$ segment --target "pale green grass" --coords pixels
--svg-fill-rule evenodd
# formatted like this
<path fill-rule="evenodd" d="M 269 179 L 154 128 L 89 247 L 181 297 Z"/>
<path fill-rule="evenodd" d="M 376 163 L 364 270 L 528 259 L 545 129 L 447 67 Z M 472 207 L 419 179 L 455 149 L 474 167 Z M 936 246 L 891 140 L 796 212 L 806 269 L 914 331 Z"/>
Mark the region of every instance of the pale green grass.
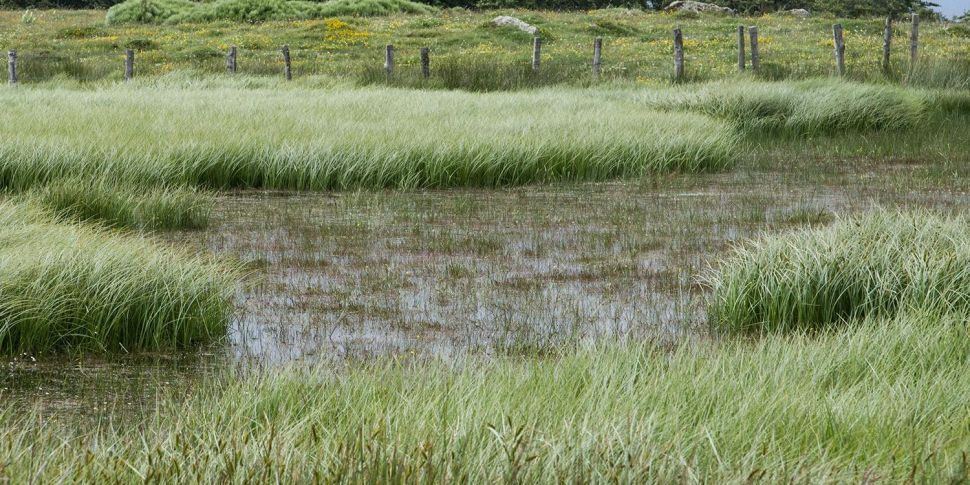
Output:
<path fill-rule="evenodd" d="M 781 83 L 724 81 L 657 94 L 653 92 L 645 96 L 652 105 L 671 109 L 695 111 L 731 121 L 741 129 L 747 132 L 762 134 L 771 132 L 810 136 L 841 132 L 860 132 L 885 129 L 901 129 L 914 126 L 923 119 L 927 109 L 936 109 L 929 101 L 934 97 L 918 91 L 885 85 L 871 85 L 841 81 L 836 79 Z"/>
<path fill-rule="evenodd" d="M 600 180 L 672 171 L 708 171 L 728 167 L 736 156 L 736 136 L 728 124 L 698 115 L 652 111 L 625 100 L 611 100 L 585 90 L 557 90 L 509 94 L 480 94 L 373 89 L 347 90 L 177 89 L 119 87 L 93 91 L 4 88 L 0 93 L 5 108 L 0 115 L 0 186 L 20 189 L 65 177 L 100 178 L 147 184 L 185 184 L 219 188 L 246 187 L 325 190 L 364 187 L 422 187 L 495 186 L 545 182 Z"/>
<path fill-rule="evenodd" d="M 103 424 L 95 429 L 31 418 L 9 410 L 0 421 L 0 455 L 8 464 L 2 472 L 14 482 L 34 478 L 45 481 L 297 482 L 301 481 L 372 482 L 661 482 L 857 482 L 876 477 L 887 482 L 966 480 L 970 415 L 965 400 L 970 388 L 970 338 L 965 318 L 922 313 L 884 321 L 872 320 L 846 330 L 816 337 L 774 335 L 758 342 L 732 341 L 681 346 L 668 354 L 649 343 L 608 346 L 564 353 L 561 357 L 469 363 L 457 367 L 436 363 L 410 364 L 394 361 L 337 371 L 322 367 L 312 370 L 272 370 L 241 381 L 230 377 L 193 391 L 191 397 L 171 396 L 139 426 Z"/>
<path fill-rule="evenodd" d="M 0 201 L 0 351 L 6 354 L 68 350 L 127 351 L 183 348 L 224 338 L 232 306 L 230 299 L 235 284 L 233 271 L 204 257 L 166 247 L 134 235 L 124 235 L 91 226 L 54 221 L 48 214 L 26 205 Z"/>

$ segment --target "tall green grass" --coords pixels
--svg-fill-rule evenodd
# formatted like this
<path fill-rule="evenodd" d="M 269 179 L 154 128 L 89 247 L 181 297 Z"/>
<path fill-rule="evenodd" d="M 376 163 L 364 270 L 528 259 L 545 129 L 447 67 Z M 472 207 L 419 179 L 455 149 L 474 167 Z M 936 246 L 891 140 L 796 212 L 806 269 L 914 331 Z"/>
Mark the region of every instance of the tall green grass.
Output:
<path fill-rule="evenodd" d="M 967 312 L 970 308 L 970 222 L 961 217 L 942 217 L 922 212 L 899 213 L 878 211 L 861 217 L 841 219 L 828 227 L 802 229 L 782 235 L 768 236 L 740 247 L 707 277 L 714 291 L 708 315 L 716 329 L 732 332 L 806 331 L 841 325 L 865 317 L 889 317 L 916 309 L 929 312 Z"/>
<path fill-rule="evenodd" d="M 223 338 L 232 307 L 230 299 L 234 285 L 234 272 L 207 259 L 162 246 L 140 237 L 120 234 L 92 226 L 54 221 L 48 214 L 28 205 L 0 201 L 0 352 L 8 354 L 68 350 L 127 351 L 182 348 Z"/>
<path fill-rule="evenodd" d="M 101 180 L 63 179 L 32 191 L 27 195 L 31 201 L 44 207 L 67 220 L 100 222 L 108 226 L 144 230 L 198 229 L 207 226 L 214 201 L 211 195 L 192 188 L 159 186 L 155 187 L 128 186 Z"/>
<path fill-rule="evenodd" d="M 0 89 L 0 100 L 6 107 L 0 114 L 0 186 L 20 190 L 63 178 L 110 179 L 125 183 L 186 185 L 216 188 L 245 187 L 324 190 L 363 187 L 423 187 L 496 186 L 546 182 L 600 180 L 671 171 L 695 172 L 722 169 L 735 161 L 736 136 L 728 124 L 699 115 L 651 111 L 626 99 L 611 99 L 585 90 L 552 90 L 524 93 L 482 94 L 374 89 L 324 91 L 296 89 L 173 89 L 133 86 L 91 91 L 48 89 Z"/>
<path fill-rule="evenodd" d="M 931 107 L 918 91 L 885 85 L 870 85 L 837 80 L 820 80 L 780 83 L 722 81 L 696 87 L 690 87 L 658 95 L 647 95 L 649 104 L 667 109 L 695 111 L 730 121 L 743 131 L 754 133 L 783 133 L 808 136 L 848 131 L 862 132 L 872 130 L 907 128 L 916 125 Z"/>
<path fill-rule="evenodd" d="M 753 342 L 742 339 L 682 345 L 668 354 L 650 343 L 610 345 L 542 359 L 501 359 L 485 363 L 448 364 L 387 362 L 337 371 L 330 368 L 271 370 L 241 381 L 234 376 L 194 391 L 193 396 L 171 395 L 139 426 L 105 425 L 82 429 L 9 411 L 0 418 L 0 455 L 7 459 L 4 471 L 13 481 L 44 481 L 298 482 L 643 483 L 856 483 L 877 478 L 883 482 L 956 483 L 967 478 L 970 371 L 970 338 L 965 318 L 916 313 L 886 321 L 864 321 L 860 326 L 819 336 L 775 335 Z"/>

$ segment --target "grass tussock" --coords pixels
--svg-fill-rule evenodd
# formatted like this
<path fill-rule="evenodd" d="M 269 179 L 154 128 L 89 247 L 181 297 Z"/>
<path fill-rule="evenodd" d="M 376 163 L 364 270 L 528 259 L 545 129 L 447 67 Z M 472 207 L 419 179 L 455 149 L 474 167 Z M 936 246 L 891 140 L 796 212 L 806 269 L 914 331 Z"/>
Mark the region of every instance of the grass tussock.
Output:
<path fill-rule="evenodd" d="M 107 11 L 106 20 L 108 24 L 142 23 L 161 24 L 198 23 L 220 21 L 253 22 L 316 19 L 339 16 L 378 16 L 404 13 L 415 14 L 430 14 L 438 10 L 431 6 L 407 0 L 331 0 L 323 2 L 296 0 L 220 0 L 204 1 L 178 0 L 127 0 L 112 7 Z"/>
<path fill-rule="evenodd" d="M 841 219 L 827 227 L 803 229 L 778 236 L 769 236 L 740 247 L 707 278 L 714 291 L 708 315 L 716 329 L 732 332 L 806 331 L 827 328 L 865 317 L 889 317 L 915 309 L 930 312 L 966 312 L 970 306 L 970 222 L 960 217 L 941 217 L 921 212 L 898 213 L 879 211 L 861 217 Z"/>
<path fill-rule="evenodd" d="M 113 227 L 153 231 L 157 230 L 198 229 L 207 226 L 214 201 L 213 195 L 192 188 L 178 187 L 148 187 L 126 186 L 108 182 L 77 179 L 67 179 L 54 182 L 30 193 L 29 199 L 68 220 L 81 221 L 94 221 Z"/>
<path fill-rule="evenodd" d="M 627 101 L 576 90 L 553 90 L 524 93 L 484 94 L 373 89 L 335 91 L 238 89 L 186 90 L 132 87 L 90 91 L 17 89 L 0 92 L 6 108 L 0 115 L 0 186 L 15 189 L 29 188 L 63 178 L 112 179 L 124 183 L 201 186 L 213 188 L 246 187 L 325 190 L 365 187 L 422 187 L 499 186 L 560 181 L 591 181 L 673 171 L 694 172 L 718 170 L 734 163 L 737 137 L 726 123 L 695 114 L 654 112 Z"/>
<path fill-rule="evenodd" d="M 913 126 L 921 120 L 928 108 L 924 98 L 916 91 L 885 85 L 869 85 L 836 80 L 813 80 L 791 83 L 743 82 L 718 82 L 696 87 L 688 87 L 654 99 L 650 103 L 656 106 L 672 109 L 696 111 L 730 121 L 743 131 L 751 133 L 780 133 L 811 136 L 848 131 L 894 130 Z"/>
<path fill-rule="evenodd" d="M 274 370 L 240 382 L 236 378 L 163 401 L 143 425 L 77 430 L 60 422 L 43 421 L 10 412 L 0 418 L 0 446 L 17 457 L 3 470 L 14 481 L 39 477 L 40 481 L 139 481 L 149 476 L 171 481 L 239 481 L 551 483 L 615 481 L 624 483 L 717 482 L 858 482 L 875 476 L 885 481 L 958 482 L 967 478 L 966 389 L 970 388 L 970 337 L 964 319 L 912 314 L 889 322 L 869 321 L 858 327 L 817 337 L 777 335 L 755 342 L 735 341 L 686 345 L 667 354 L 649 343 L 607 346 L 541 359 L 501 359 L 483 364 L 376 364 L 334 373 L 330 368 Z"/>
<path fill-rule="evenodd" d="M 234 275 L 231 271 L 209 260 L 162 246 L 140 237 L 115 233 L 95 226 L 59 222 L 29 205 L 0 202 L 0 351 L 7 354 L 67 350 L 126 351 L 182 348 L 223 338 L 230 314 Z"/>

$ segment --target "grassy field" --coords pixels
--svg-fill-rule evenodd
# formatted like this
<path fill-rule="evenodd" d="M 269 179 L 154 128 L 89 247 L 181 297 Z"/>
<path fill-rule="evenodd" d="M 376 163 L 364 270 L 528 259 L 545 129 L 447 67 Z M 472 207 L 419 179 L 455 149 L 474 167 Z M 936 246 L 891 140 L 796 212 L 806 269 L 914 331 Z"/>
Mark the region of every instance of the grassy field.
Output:
<path fill-rule="evenodd" d="M 232 45 L 239 46 L 239 69 L 242 74 L 281 76 L 283 63 L 278 49 L 286 43 L 292 51 L 294 76 L 306 83 L 384 84 L 383 45 L 393 43 L 397 49 L 397 72 L 394 85 L 482 90 L 510 89 L 553 84 L 584 86 L 592 84 L 590 67 L 593 37 L 604 37 L 602 82 L 630 84 L 666 84 L 672 77 L 672 28 L 679 26 L 684 30 L 688 79 L 709 80 L 733 77 L 736 72 L 736 26 L 757 25 L 761 29 L 761 77 L 768 79 L 803 79 L 833 74 L 831 25 L 839 20 L 846 28 L 848 78 L 882 83 L 887 77 L 881 70 L 882 19 L 795 18 L 780 16 L 750 18 L 711 16 L 695 17 L 618 9 L 585 12 L 507 11 L 470 12 L 458 9 L 423 15 L 394 15 L 382 17 L 339 17 L 317 20 L 246 23 L 221 22 L 169 25 L 105 24 L 105 11 L 36 11 L 27 25 L 21 21 L 22 12 L 0 12 L 0 47 L 19 50 L 21 78 L 25 83 L 67 79 L 116 81 L 122 78 L 125 47 L 136 49 L 136 77 L 155 77 L 188 70 L 203 74 L 225 74 L 227 49 Z M 910 83 L 934 87 L 970 87 L 970 37 L 966 29 L 928 22 L 921 27 L 922 45 L 920 66 L 909 77 L 908 26 L 902 21 L 896 31 L 890 81 L 910 77 Z M 537 26 L 544 41 L 542 68 L 537 76 L 530 71 L 531 35 L 514 29 L 490 26 L 490 19 L 503 14 L 515 15 Z M 418 49 L 431 47 L 432 78 L 427 82 L 420 80 Z"/>
<path fill-rule="evenodd" d="M 903 58 L 907 26 L 898 28 L 892 72 L 879 71 L 880 20 L 846 20 L 850 70 L 846 81 L 830 77 L 830 18 L 685 16 L 614 9 L 588 12 L 466 11 L 254 23 L 105 24 L 103 11 L 40 11 L 21 22 L 21 12 L 0 12 L 0 45 L 21 51 L 22 84 L 0 87 L 0 349 L 7 358 L 0 377 L 0 481 L 23 482 L 781 482 L 954 482 L 970 480 L 967 240 L 970 225 L 970 38 L 951 25 L 924 24 L 922 62 L 911 75 Z M 757 75 L 734 73 L 734 33 L 738 23 L 760 26 L 764 69 Z M 538 25 L 545 42 L 540 73 L 529 70 L 530 36 L 486 25 L 498 13 L 512 13 Z M 678 24 L 687 31 L 688 83 L 670 84 L 669 31 Z M 606 37 L 604 80 L 593 84 L 587 68 L 590 41 Z M 276 48 L 286 42 L 294 51 L 296 80 L 280 80 Z M 399 69 L 387 87 L 380 56 L 387 41 L 397 45 Z M 117 83 L 125 47 L 137 49 L 136 79 Z M 432 79 L 419 79 L 415 53 L 426 44 L 432 48 Z M 223 75 L 225 48 L 240 46 L 242 74 Z"/>

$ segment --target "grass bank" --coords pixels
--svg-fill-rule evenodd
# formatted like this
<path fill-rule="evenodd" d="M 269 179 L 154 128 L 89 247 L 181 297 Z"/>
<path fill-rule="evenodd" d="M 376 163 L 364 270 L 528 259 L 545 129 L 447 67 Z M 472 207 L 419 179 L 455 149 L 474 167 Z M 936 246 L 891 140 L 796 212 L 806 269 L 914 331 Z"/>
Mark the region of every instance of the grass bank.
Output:
<path fill-rule="evenodd" d="M 912 479 L 934 482 L 966 479 L 968 449 L 966 393 L 970 386 L 967 357 L 970 343 L 965 317 L 920 313 L 887 320 L 868 320 L 855 327 L 817 337 L 777 334 L 756 342 L 733 340 L 681 346 L 669 353 L 648 344 L 613 345 L 539 359 L 508 359 L 460 366 L 387 362 L 335 372 L 327 369 L 274 371 L 238 382 L 228 378 L 220 384 L 196 390 L 188 401 L 181 396 L 164 399 L 140 426 L 115 426 L 109 423 L 80 430 L 62 422 L 43 422 L 8 410 L 0 422 L 0 449 L 10 464 L 1 472 L 15 481 L 35 476 L 45 481 L 136 481 L 157 479 L 177 481 L 275 481 L 424 482 L 441 481 L 561 483 L 571 481 L 851 482 L 876 478 L 890 482 Z"/>
<path fill-rule="evenodd" d="M 232 272 L 206 258 L 161 246 L 139 236 L 119 234 L 92 226 L 55 221 L 51 216 L 28 205 L 0 201 L 0 353 L 9 354 L 72 350 L 127 351 L 183 348 L 223 338 L 232 307 L 230 297 L 235 284 Z"/>
<path fill-rule="evenodd" d="M 94 90 L 5 89 L 0 96 L 7 107 L 0 116 L 0 186 L 21 190 L 65 177 L 149 184 L 202 186 L 213 188 L 248 187 L 311 190 L 386 187 L 498 186 L 563 181 L 592 181 L 674 171 L 693 172 L 719 170 L 734 162 L 737 137 L 729 124 L 696 114 L 656 112 L 622 99 L 610 99 L 587 91 L 559 90 L 509 94 L 482 94 L 371 89 L 326 91 L 293 89 L 184 89 L 153 86 Z"/>

